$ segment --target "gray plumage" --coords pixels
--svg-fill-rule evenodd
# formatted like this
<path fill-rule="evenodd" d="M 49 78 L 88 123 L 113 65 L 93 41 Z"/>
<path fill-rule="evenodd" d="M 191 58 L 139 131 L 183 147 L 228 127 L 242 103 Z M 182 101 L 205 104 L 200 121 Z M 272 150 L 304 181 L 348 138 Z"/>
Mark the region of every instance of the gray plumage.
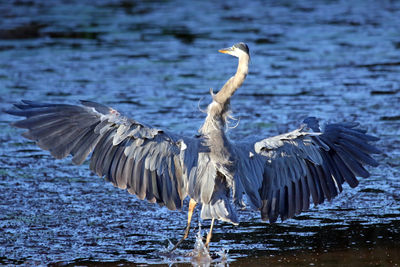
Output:
<path fill-rule="evenodd" d="M 116 186 L 151 202 L 156 202 L 171 209 L 180 209 L 184 199 L 188 196 L 196 202 L 202 204 L 201 217 L 205 219 L 217 219 L 237 224 L 236 206 L 244 207 L 243 197 L 245 193 L 252 208 L 260 211 L 262 219 L 275 222 L 279 216 L 283 220 L 292 217 L 309 208 L 311 201 L 316 205 L 333 198 L 342 191 L 342 185 L 345 181 L 352 187 L 358 186 L 357 176 L 368 177 L 369 173 L 362 165 L 377 166 L 377 162 L 369 155 L 380 151 L 368 143 L 379 140 L 359 129 L 355 123 L 327 124 L 322 132 L 316 118 L 312 117 L 305 119 L 301 127 L 289 133 L 250 142 L 233 142 L 226 136 L 226 125 L 230 110 L 230 98 L 242 84 L 248 74 L 249 50 L 246 44 L 241 43 L 219 51 L 238 57 L 239 63 L 236 74 L 227 82 L 217 94 L 212 94 L 213 100 L 207 109 L 207 117 L 197 136 L 188 137 L 148 126 L 123 116 L 114 109 L 94 102 L 82 101 L 80 105 L 53 104 L 24 101 L 7 112 L 14 115 L 26 117 L 26 119 L 15 122 L 13 126 L 29 129 L 23 136 L 35 141 L 42 149 L 49 150 L 54 157 L 61 158 L 71 155 L 73 163 L 80 165 L 91 153 L 90 170 L 104 177 Z"/>

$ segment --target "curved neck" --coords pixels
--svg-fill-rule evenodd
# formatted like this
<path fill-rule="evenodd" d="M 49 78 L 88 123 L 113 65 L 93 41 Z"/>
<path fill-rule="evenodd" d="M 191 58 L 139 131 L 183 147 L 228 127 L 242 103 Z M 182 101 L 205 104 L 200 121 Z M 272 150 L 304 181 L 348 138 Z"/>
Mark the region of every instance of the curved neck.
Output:
<path fill-rule="evenodd" d="M 239 57 L 239 59 L 238 66 L 235 75 L 228 80 L 219 92 L 215 95 L 214 100 L 219 103 L 224 104 L 229 101 L 229 100 L 238 88 L 241 86 L 245 79 L 248 73 L 248 68 L 250 57 L 246 54 Z"/>
<path fill-rule="evenodd" d="M 199 132 L 203 134 L 209 135 L 214 132 L 219 133 L 225 129 L 227 116 L 229 115 L 229 108 L 230 98 L 234 93 L 242 84 L 246 77 L 248 73 L 249 56 L 247 54 L 239 56 L 239 61 L 237 70 L 235 75 L 228 80 L 219 92 L 215 95 L 213 95 L 213 102 L 208 106 L 207 111 L 207 117 Z"/>

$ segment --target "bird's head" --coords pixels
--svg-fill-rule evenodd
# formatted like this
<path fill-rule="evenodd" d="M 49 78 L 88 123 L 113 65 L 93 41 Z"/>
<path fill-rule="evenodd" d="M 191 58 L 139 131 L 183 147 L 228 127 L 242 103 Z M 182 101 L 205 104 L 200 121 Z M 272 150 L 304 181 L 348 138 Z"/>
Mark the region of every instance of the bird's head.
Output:
<path fill-rule="evenodd" d="M 245 55 L 249 56 L 249 49 L 247 45 L 245 43 L 241 42 L 236 44 L 235 44 L 231 47 L 218 50 L 219 52 L 231 55 L 239 58 L 240 57 L 243 55 Z"/>

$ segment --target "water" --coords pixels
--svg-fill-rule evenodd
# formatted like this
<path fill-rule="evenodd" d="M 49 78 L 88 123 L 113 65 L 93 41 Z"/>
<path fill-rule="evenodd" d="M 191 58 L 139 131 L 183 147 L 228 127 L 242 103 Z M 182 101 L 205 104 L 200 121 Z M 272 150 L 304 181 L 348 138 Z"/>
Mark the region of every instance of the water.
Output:
<path fill-rule="evenodd" d="M 189 135 L 194 135 L 205 116 L 197 107 L 204 108 L 210 100 L 209 87 L 217 90 L 236 69 L 236 59 L 217 53 L 218 49 L 240 41 L 248 43 L 252 57 L 249 76 L 232 101 L 234 116 L 240 119 L 239 126 L 229 132 L 233 140 L 255 134 L 263 137 L 294 129 L 305 116 L 316 116 L 325 121 L 356 120 L 382 139 L 377 144 L 384 152 L 377 156 L 380 166 L 371 170 L 371 178 L 361 180 L 357 189 L 346 187 L 340 196 L 293 219 L 271 225 L 261 222 L 258 213 L 247 210 L 240 213 L 241 224 L 237 227 L 220 222 L 215 225 L 211 248 L 211 264 L 292 266 L 305 265 L 397 266 L 400 261 L 400 151 L 400 31 L 400 3 L 393 1 L 278 1 L 264 2 L 222 1 L 218 3 L 179 1 L 149 1 L 143 2 L 117 1 L 1 1 L 0 9 L 0 109 L 5 109 L 21 99 L 74 103 L 80 99 L 93 100 L 109 105 L 139 121 Z M 0 264 L 61 264 L 81 265 L 142 263 L 149 264 L 169 263 L 198 264 L 187 254 L 193 251 L 198 231 L 198 213 L 194 215 L 192 232 L 175 256 L 166 256 L 161 252 L 182 236 L 186 220 L 185 211 L 172 212 L 140 200 L 98 178 L 87 170 L 88 164 L 79 167 L 71 165 L 70 159 L 56 160 L 27 140 L 20 137 L 21 131 L 8 126 L 14 117 L 0 112 Z M 201 222 L 203 237 L 210 222 Z M 217 254 L 225 250 L 228 259 L 223 260 Z"/>

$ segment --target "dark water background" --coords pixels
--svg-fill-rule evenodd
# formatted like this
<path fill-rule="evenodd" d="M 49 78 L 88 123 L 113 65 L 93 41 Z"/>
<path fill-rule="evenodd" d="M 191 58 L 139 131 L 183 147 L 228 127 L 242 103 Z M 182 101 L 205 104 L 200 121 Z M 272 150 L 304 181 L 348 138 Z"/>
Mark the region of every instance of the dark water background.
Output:
<path fill-rule="evenodd" d="M 326 121 L 357 121 L 381 138 L 377 145 L 384 151 L 377 158 L 381 165 L 370 170 L 372 175 L 353 190 L 347 186 L 340 196 L 293 219 L 271 225 L 260 222 L 258 212 L 242 211 L 239 227 L 217 222 L 211 246 L 212 255 L 223 249 L 228 249 L 228 260 L 231 265 L 310 266 L 346 265 L 351 266 L 399 266 L 400 259 L 400 1 L 196 1 L 61 1 L 0 1 L 0 109 L 5 110 L 20 99 L 75 103 L 80 99 L 94 100 L 111 106 L 139 121 L 189 135 L 194 135 L 205 116 L 197 107 L 205 108 L 210 99 L 209 88 L 219 89 L 235 70 L 237 62 L 234 58 L 217 53 L 218 49 L 240 41 L 248 43 L 252 57 L 249 76 L 232 101 L 233 114 L 240 119 L 239 126 L 230 131 L 231 139 L 240 139 L 252 133 L 263 137 L 294 129 L 305 116 L 314 115 Z M 21 130 L 9 127 L 13 117 L 0 112 L 0 264 L 62 264 L 80 265 L 107 264 L 191 262 L 187 257 L 166 258 L 159 252 L 181 237 L 186 220 L 186 212 L 171 212 L 148 203 L 116 188 L 90 173 L 87 166 L 72 166 L 70 159 L 55 160 L 31 142 L 20 137 Z M 183 255 L 193 249 L 198 219 L 195 213 L 194 230 L 179 252 Z M 203 229 L 210 224 L 202 221 Z"/>

